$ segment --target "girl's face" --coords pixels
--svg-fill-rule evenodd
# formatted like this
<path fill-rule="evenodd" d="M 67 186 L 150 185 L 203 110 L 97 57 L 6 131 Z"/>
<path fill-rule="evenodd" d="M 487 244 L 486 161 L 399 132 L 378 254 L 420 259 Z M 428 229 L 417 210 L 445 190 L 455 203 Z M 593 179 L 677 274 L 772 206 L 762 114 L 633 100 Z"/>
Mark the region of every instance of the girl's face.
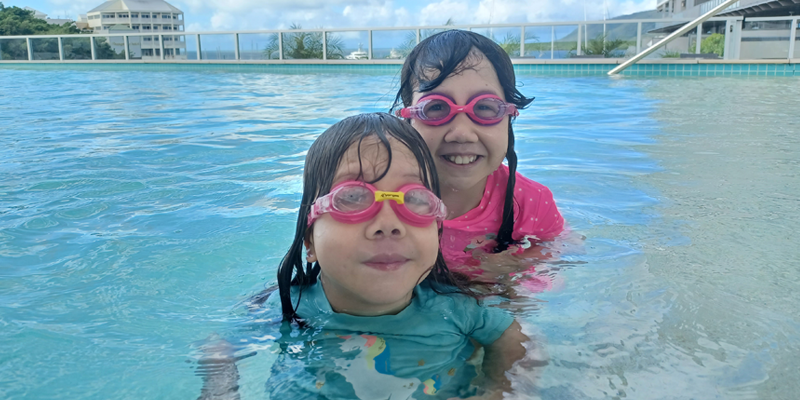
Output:
<path fill-rule="evenodd" d="M 383 201 L 377 215 L 369 221 L 353 224 L 337 222 L 328 214 L 324 214 L 314 222 L 310 240 L 306 243 L 309 262 L 319 261 L 321 269 L 320 279 L 329 302 L 335 311 L 356 315 L 384 315 L 398 313 L 409 304 L 413 289 L 427 274 L 436 261 L 438 253 L 438 228 L 435 221 L 425 228 L 408 225 L 398 218 L 388 201 Z M 359 172 L 363 172 L 363 180 L 372 181 L 384 171 L 388 160 L 387 150 L 374 136 L 364 139 L 361 145 L 361 168 L 359 164 L 357 143 L 351 146 L 342 158 L 334 177 L 333 186 L 345 181 L 359 179 Z M 385 176 L 373 184 L 379 191 L 394 191 L 406 184 L 413 183 L 422 184 L 419 167 L 413 154 L 397 140 L 390 138 L 392 153 L 392 163 Z"/>
<path fill-rule="evenodd" d="M 438 126 L 428 126 L 416 119 L 412 119 L 412 126 L 418 130 L 425 140 L 434 158 L 443 192 L 447 190 L 463 191 L 485 184 L 485 179 L 500 166 L 505 156 L 508 144 L 508 115 L 497 125 L 482 126 L 475 123 L 464 113 L 460 113 L 449 123 Z M 504 93 L 494 68 L 482 53 L 472 53 L 465 62 L 475 65 L 447 78 L 437 87 L 430 92 L 414 92 L 412 105 L 416 105 L 423 96 L 433 93 L 438 93 L 448 96 L 459 105 L 465 105 L 471 99 L 480 94 L 493 94 L 506 101 Z M 480 62 L 476 64 L 472 58 L 475 54 L 480 57 Z"/>

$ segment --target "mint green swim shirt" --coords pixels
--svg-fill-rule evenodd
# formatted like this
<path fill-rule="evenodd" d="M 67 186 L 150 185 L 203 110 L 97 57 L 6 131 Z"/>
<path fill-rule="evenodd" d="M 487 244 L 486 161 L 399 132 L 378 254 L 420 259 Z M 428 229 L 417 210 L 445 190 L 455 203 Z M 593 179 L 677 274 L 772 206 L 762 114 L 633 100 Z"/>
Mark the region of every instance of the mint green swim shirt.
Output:
<path fill-rule="evenodd" d="M 303 289 L 297 313 L 310 327 L 294 330 L 278 339 L 282 350 L 273 366 L 266 388 L 271 398 L 382 399 L 411 399 L 459 397 L 473 395 L 476 389 L 469 383 L 479 372 L 481 359 L 470 358 L 476 350 L 469 338 L 488 346 L 499 338 L 514 320 L 505 310 L 480 305 L 476 300 L 460 294 L 437 294 L 426 283 L 416 286 L 411 304 L 398 314 L 370 317 L 363 317 L 333 312 L 321 284 L 321 282 Z M 276 293 L 269 299 L 270 307 L 281 307 Z M 292 287 L 292 300 L 296 304 L 300 288 Z"/>

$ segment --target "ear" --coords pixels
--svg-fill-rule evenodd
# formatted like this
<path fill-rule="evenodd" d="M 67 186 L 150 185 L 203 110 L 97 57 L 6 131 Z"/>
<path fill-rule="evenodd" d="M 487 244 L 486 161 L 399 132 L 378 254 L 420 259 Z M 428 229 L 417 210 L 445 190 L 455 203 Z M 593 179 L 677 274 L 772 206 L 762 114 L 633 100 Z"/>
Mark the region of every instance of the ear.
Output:
<path fill-rule="evenodd" d="M 317 260 L 313 243 L 310 240 L 306 239 L 305 241 L 304 239 L 304 244 L 306 251 L 306 258 L 307 262 L 312 263 L 316 262 Z"/>

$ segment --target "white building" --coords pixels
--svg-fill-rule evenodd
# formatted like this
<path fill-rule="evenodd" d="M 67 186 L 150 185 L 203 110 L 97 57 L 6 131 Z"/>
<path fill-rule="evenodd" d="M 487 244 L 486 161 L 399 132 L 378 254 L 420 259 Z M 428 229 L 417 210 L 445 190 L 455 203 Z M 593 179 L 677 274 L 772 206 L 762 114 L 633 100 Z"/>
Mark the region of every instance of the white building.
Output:
<path fill-rule="evenodd" d="M 163 0 L 110 0 L 87 12 L 86 19 L 89 28 L 95 33 L 121 33 L 125 32 L 142 33 L 153 33 L 153 36 L 132 36 L 129 44 L 131 52 L 135 54 L 140 49 L 142 59 L 161 59 L 163 50 L 163 58 L 176 59 L 186 59 L 186 48 L 184 36 L 180 35 L 171 35 L 171 33 L 184 31 L 184 15 L 182 11 Z"/>

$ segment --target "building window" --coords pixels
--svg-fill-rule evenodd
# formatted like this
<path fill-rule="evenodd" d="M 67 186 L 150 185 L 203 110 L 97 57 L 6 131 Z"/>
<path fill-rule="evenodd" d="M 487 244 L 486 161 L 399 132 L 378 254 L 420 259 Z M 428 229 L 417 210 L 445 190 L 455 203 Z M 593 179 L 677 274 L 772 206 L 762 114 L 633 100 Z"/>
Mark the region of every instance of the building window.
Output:
<path fill-rule="evenodd" d="M 141 18 L 148 18 L 149 20 L 150 16 L 149 14 L 143 14 L 142 13 Z"/>
<path fill-rule="evenodd" d="M 157 13 L 153 13 L 152 16 L 154 18 L 159 18 L 159 14 Z"/>
<path fill-rule="evenodd" d="M 141 29 L 140 28 L 140 26 L 138 25 L 134 25 L 133 24 L 132 29 L 137 30 Z"/>
<path fill-rule="evenodd" d="M 142 26 L 143 30 L 150 30 L 151 28 L 151 27 L 147 25 L 143 25 L 145 26 Z"/>
<path fill-rule="evenodd" d="M 102 14 L 102 17 L 105 18 L 115 18 L 115 15 L 113 14 Z"/>
<path fill-rule="evenodd" d="M 139 14 L 137 13 L 131 13 L 131 18 L 138 18 L 139 16 Z"/>
<path fill-rule="evenodd" d="M 162 19 L 170 19 L 171 17 L 171 15 L 167 14 L 162 14 Z"/>
<path fill-rule="evenodd" d="M 117 14 L 117 18 L 128 18 L 128 14 L 126 13 L 120 13 L 122 14 Z"/>

